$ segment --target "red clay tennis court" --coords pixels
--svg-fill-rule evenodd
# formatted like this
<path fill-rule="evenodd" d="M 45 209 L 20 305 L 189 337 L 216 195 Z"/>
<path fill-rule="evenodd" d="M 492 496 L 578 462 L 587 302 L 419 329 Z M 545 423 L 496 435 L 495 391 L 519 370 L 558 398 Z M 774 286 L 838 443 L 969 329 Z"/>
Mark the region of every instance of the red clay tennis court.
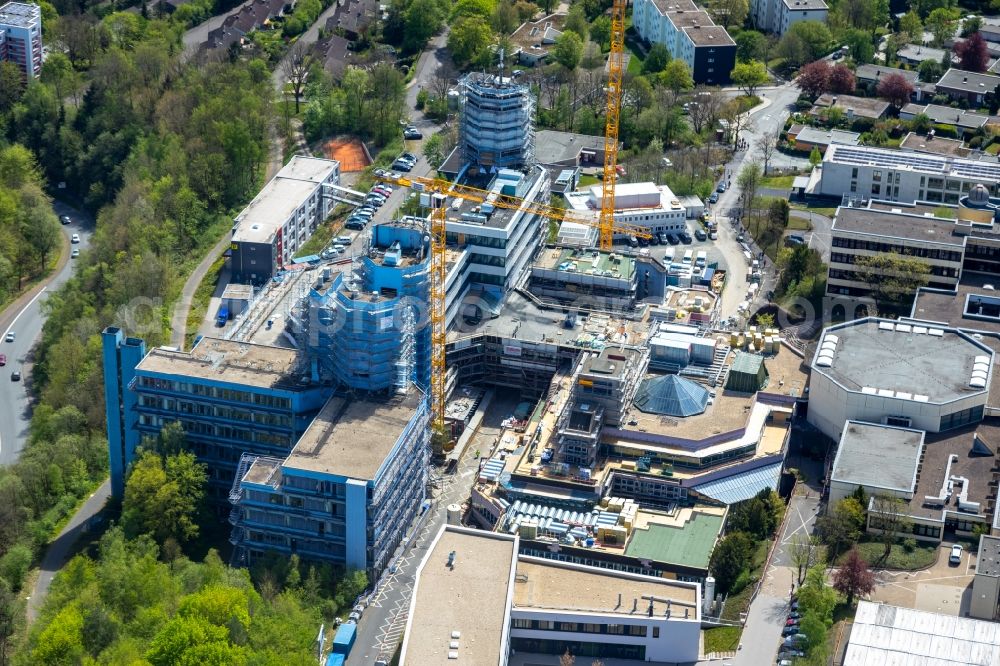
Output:
<path fill-rule="evenodd" d="M 344 173 L 361 171 L 371 163 L 361 141 L 356 138 L 336 138 L 326 142 L 323 147 L 325 156 L 330 159 L 334 159 L 340 161 L 340 171 Z"/>

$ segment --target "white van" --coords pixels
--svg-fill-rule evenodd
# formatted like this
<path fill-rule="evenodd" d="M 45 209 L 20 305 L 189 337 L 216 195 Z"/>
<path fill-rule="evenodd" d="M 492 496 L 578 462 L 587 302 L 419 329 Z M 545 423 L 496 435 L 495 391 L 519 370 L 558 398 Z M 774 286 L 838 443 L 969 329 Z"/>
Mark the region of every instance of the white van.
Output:
<path fill-rule="evenodd" d="M 683 258 L 683 262 L 685 265 L 689 265 L 692 263 L 694 255 L 692 249 L 686 250 Z"/>
<path fill-rule="evenodd" d="M 699 267 L 704 267 L 707 262 L 707 251 L 698 251 L 696 257 L 695 265 Z"/>
<path fill-rule="evenodd" d="M 666 249 L 664 256 L 664 263 L 668 264 L 673 262 L 675 254 L 674 248 L 670 247 Z"/>

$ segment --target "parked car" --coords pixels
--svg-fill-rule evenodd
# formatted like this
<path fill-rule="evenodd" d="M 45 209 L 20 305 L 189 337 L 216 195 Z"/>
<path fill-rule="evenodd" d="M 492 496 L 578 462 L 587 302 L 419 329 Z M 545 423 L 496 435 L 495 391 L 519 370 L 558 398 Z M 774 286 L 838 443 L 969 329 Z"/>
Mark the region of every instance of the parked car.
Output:
<path fill-rule="evenodd" d="M 408 140 L 419 140 L 423 138 L 422 133 L 414 127 L 404 129 L 404 138 Z"/>
<path fill-rule="evenodd" d="M 709 238 L 714 241 L 718 240 L 718 234 L 716 231 L 712 231 L 709 235 Z"/>
<path fill-rule="evenodd" d="M 71 243 L 75 244 L 80 243 L 80 238 L 78 234 L 73 234 L 71 237 Z"/>
<path fill-rule="evenodd" d="M 681 232 L 679 235 L 681 242 L 685 244 L 691 244 L 693 241 L 691 235 L 686 232 Z"/>
<path fill-rule="evenodd" d="M 951 548 L 949 559 L 949 563 L 957 565 L 961 563 L 963 552 L 963 546 L 959 544 L 954 544 Z"/>
<path fill-rule="evenodd" d="M 807 635 L 800 633 L 794 633 L 790 635 L 787 635 L 784 639 L 783 645 L 792 647 L 797 646 L 803 644 L 807 642 Z"/>
<path fill-rule="evenodd" d="M 406 162 L 402 162 L 398 160 L 392 164 L 392 169 L 399 171 L 407 172 L 411 171 L 412 167 L 414 166 L 413 163 Z"/>
<path fill-rule="evenodd" d="M 785 239 L 786 245 L 790 246 L 805 245 L 806 241 L 804 237 L 798 234 L 789 234 Z"/>
<path fill-rule="evenodd" d="M 781 659 L 800 658 L 805 656 L 805 652 L 784 646 L 779 650 L 778 656 L 780 660 Z"/>
<path fill-rule="evenodd" d="M 782 631 L 782 636 L 790 636 L 795 635 L 799 633 L 799 629 L 798 625 L 789 625 L 784 627 Z"/>
<path fill-rule="evenodd" d="M 357 230 L 363 230 L 366 225 L 365 221 L 358 219 L 350 220 L 345 223 L 345 228 Z"/>
<path fill-rule="evenodd" d="M 670 245 L 677 245 L 681 242 L 677 235 L 673 234 L 668 234 L 668 241 Z"/>
<path fill-rule="evenodd" d="M 664 232 L 660 232 L 658 235 L 659 240 L 662 245 L 667 245 L 669 241 L 668 240 L 668 235 Z"/>
<path fill-rule="evenodd" d="M 391 187 L 387 185 L 377 185 L 371 189 L 370 193 L 376 193 L 386 197 L 388 197 L 393 191 Z"/>
<path fill-rule="evenodd" d="M 718 202 L 719 198 L 717 193 L 713 192 L 710 196 L 708 200 L 710 204 L 715 204 Z"/>
<path fill-rule="evenodd" d="M 418 158 L 412 154 L 407 152 L 403 152 L 399 157 L 415 163 L 418 161 Z"/>
<path fill-rule="evenodd" d="M 799 619 L 797 618 L 788 618 L 786 621 L 786 626 L 794 626 L 799 624 Z"/>
<path fill-rule="evenodd" d="M 720 182 L 716 188 L 716 192 L 721 194 L 725 192 L 727 188 L 726 184 L 724 182 Z"/>
<path fill-rule="evenodd" d="M 0 367 L 2 367 L 6 365 L 7 359 L 6 355 L 2 354 L 0 354 Z"/>
<path fill-rule="evenodd" d="M 695 236 L 699 241 L 703 241 L 707 240 L 707 235 L 704 231 L 700 229 L 696 229 L 695 232 Z"/>
<path fill-rule="evenodd" d="M 335 243 L 347 246 L 351 245 L 352 241 L 353 240 L 351 236 L 340 236 L 334 239 Z"/>

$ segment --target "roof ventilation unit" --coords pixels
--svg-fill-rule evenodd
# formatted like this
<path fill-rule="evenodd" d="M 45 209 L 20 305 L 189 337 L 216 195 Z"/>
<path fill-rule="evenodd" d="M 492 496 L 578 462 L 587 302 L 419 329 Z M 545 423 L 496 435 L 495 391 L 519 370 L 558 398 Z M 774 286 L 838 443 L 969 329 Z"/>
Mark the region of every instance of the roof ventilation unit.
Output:
<path fill-rule="evenodd" d="M 896 324 L 895 329 L 898 332 L 910 333 L 912 329 L 911 325 L 905 324 Z"/>
<path fill-rule="evenodd" d="M 890 322 L 880 322 L 878 328 L 883 331 L 894 331 L 894 325 Z"/>
<path fill-rule="evenodd" d="M 821 354 L 818 358 L 816 362 L 816 366 L 821 367 L 831 367 L 833 358 L 832 355 L 823 355 Z"/>
<path fill-rule="evenodd" d="M 928 330 L 928 335 L 930 335 L 936 337 L 943 337 L 944 333 L 944 331 L 940 329 L 936 329 L 932 328 Z"/>

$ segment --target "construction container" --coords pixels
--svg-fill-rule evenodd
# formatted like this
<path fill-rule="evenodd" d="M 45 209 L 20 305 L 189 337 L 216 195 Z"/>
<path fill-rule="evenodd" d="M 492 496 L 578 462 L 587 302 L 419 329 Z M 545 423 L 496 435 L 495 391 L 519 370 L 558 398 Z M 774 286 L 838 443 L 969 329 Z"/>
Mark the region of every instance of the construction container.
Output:
<path fill-rule="evenodd" d="M 332 651 L 336 654 L 345 655 L 349 654 L 356 638 L 356 632 L 357 626 L 353 621 L 342 624 L 338 628 L 333 640 Z"/>

